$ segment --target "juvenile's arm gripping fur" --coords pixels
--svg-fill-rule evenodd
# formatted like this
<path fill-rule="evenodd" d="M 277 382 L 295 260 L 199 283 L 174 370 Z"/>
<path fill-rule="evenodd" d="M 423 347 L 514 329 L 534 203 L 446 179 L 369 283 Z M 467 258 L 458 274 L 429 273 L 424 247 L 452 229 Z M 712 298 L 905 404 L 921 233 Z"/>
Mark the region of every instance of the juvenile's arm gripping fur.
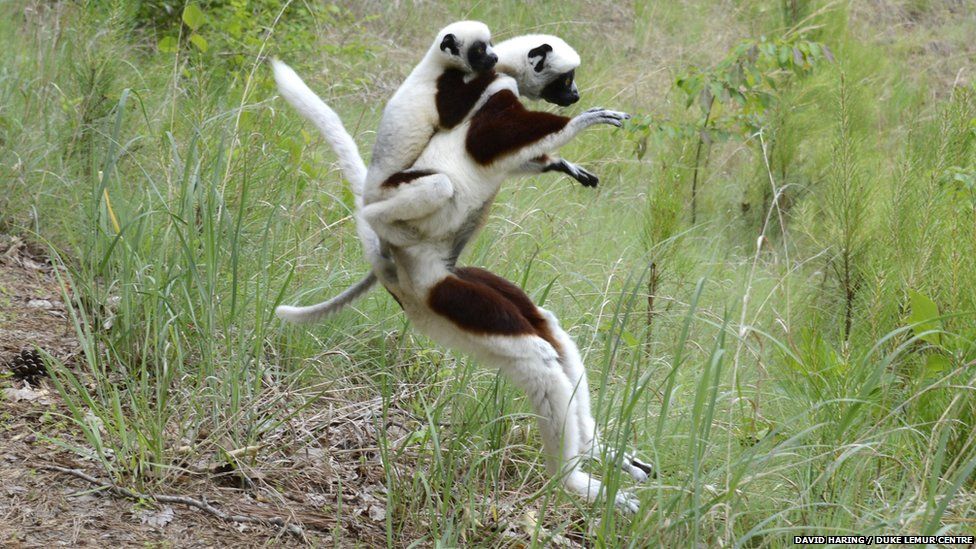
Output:
<path fill-rule="evenodd" d="M 445 174 L 431 173 L 412 180 L 397 191 L 393 197 L 369 204 L 362 208 L 361 214 L 383 241 L 398 247 L 408 246 L 416 243 L 422 237 L 407 222 L 425 217 L 440 209 L 455 193 L 450 179 Z"/>

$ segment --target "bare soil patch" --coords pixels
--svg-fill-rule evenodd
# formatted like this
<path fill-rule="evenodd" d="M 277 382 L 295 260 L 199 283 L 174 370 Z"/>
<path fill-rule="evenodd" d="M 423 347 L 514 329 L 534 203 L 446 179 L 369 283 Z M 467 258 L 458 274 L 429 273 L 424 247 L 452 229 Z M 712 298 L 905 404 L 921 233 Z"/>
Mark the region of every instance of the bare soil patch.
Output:
<path fill-rule="evenodd" d="M 226 521 L 192 507 L 121 497 L 72 475 L 43 469 L 50 465 L 80 470 L 104 483 L 111 482 L 95 461 L 84 458 L 85 444 L 49 377 L 33 385 L 15 378 L 6 366 L 21 350 L 40 348 L 71 366 L 77 366 L 79 348 L 54 268 L 41 251 L 19 238 L 0 234 L 0 459 L 0 547 L 76 547 L 95 546 L 231 547 L 327 545 L 385 546 L 385 510 L 382 482 L 383 469 L 375 452 L 364 452 L 358 460 L 335 459 L 336 449 L 347 451 L 377 446 L 366 404 L 361 408 L 362 421 L 331 422 L 322 425 L 321 446 L 264 452 L 245 472 L 248 486 L 241 489 L 238 471 L 223 475 L 205 459 L 202 469 L 179 474 L 163 488 L 168 495 L 187 496 L 205 502 L 224 512 L 262 519 L 280 518 L 303 529 L 299 536 L 276 526 Z M 343 513 L 337 513 L 337 500 L 342 497 Z M 64 449 L 63 444 L 75 446 L 75 452 Z M 135 489 L 123 480 L 119 486 Z"/>

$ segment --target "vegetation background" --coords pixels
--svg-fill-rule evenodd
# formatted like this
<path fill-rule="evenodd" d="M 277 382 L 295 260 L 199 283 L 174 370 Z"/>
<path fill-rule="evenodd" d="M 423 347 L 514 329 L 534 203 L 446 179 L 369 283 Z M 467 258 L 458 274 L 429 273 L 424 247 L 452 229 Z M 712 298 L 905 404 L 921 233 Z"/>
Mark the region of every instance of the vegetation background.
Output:
<path fill-rule="evenodd" d="M 976 8 L 970 0 L 693 0 L 685 2 L 540 2 L 200 0 L 78 1 L 9 0 L 0 4 L 0 231 L 33 242 L 49 254 L 78 349 L 65 355 L 45 349 L 56 397 L 23 428 L 90 474 L 143 493 L 202 493 L 227 508 L 282 516 L 306 527 L 299 537 L 266 526 L 244 530 L 214 521 L 197 524 L 191 538 L 175 538 L 169 520 L 132 538 L 143 543 L 293 543 L 410 546 L 780 546 L 803 534 L 975 533 L 976 527 L 976 87 Z M 659 477 L 633 489 L 643 502 L 640 514 L 626 518 L 604 503 L 587 506 L 546 481 L 536 432 L 523 396 L 492 372 L 417 335 L 387 294 L 378 291 L 332 320 L 308 327 L 283 326 L 272 313 L 278 303 L 313 303 L 333 295 L 366 272 L 351 218 L 353 202 L 326 142 L 276 95 L 266 58 L 285 59 L 337 111 L 367 154 L 382 106 L 442 25 L 462 17 L 484 20 L 498 40 L 532 31 L 557 34 L 579 49 L 581 100 L 570 113 L 598 105 L 632 112 L 635 120 L 622 130 L 591 130 L 562 152 L 602 176 L 595 192 L 551 174 L 509 182 L 499 196 L 487 228 L 461 259 L 511 278 L 560 317 L 583 351 L 599 422 L 611 443 L 632 446 L 656 465 Z M 9 507 L 3 543 L 33 543 L 60 519 L 34 523 L 22 508 Z M 104 529 L 149 528 L 132 516 L 155 503 L 145 498 L 101 524 Z M 630 485 L 611 466 L 596 465 L 613 490 Z M 195 520 L 196 511 L 178 508 L 174 524 Z M 7 305 L 20 298 L 0 286 Z"/>

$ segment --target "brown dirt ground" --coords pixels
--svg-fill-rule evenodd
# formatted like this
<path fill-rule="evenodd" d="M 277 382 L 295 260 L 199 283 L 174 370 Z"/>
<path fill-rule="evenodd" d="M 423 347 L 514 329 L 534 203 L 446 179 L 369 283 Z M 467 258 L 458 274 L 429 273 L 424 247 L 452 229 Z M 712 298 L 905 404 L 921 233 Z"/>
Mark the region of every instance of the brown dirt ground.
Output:
<path fill-rule="evenodd" d="M 386 545 L 383 530 L 382 470 L 376 455 L 368 456 L 366 461 L 376 461 L 378 466 L 365 466 L 360 459 L 346 466 L 331 459 L 330 446 L 371 445 L 370 421 L 360 422 L 357 433 L 350 431 L 348 422 L 325 425 L 324 448 L 305 448 L 286 460 L 277 459 L 273 469 L 281 478 L 266 478 L 260 469 L 248 473 L 263 480 L 245 490 L 220 485 L 214 475 L 187 475 L 173 483 L 172 494 L 202 499 L 227 512 L 258 517 L 281 517 L 304 525 L 304 536 L 296 536 L 271 525 L 228 523 L 199 510 L 180 505 L 158 505 L 126 499 L 100 491 L 82 479 L 40 468 L 50 464 L 79 469 L 104 480 L 104 469 L 51 441 L 51 437 L 82 448 L 87 447 L 65 418 L 70 414 L 49 379 L 43 379 L 35 389 L 12 377 L 6 365 L 21 349 L 41 348 L 71 366 L 79 352 L 54 270 L 43 254 L 20 239 L 0 233 L 0 477 L 0 547 L 64 547 L 109 546 L 177 547 L 332 546 L 367 546 Z M 346 514 L 340 521 L 335 514 L 336 486 L 341 481 Z M 171 520 L 164 519 L 172 509 Z"/>

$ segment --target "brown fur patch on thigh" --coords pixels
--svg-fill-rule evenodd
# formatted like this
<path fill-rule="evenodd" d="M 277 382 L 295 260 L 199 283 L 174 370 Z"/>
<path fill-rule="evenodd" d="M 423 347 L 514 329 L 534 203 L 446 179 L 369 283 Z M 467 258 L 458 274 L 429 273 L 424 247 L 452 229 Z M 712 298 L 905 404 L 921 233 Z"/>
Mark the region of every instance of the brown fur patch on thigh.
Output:
<path fill-rule="evenodd" d="M 428 297 L 428 303 L 433 311 L 447 318 L 464 330 L 487 335 L 537 335 L 551 344 L 557 352 L 561 352 L 560 346 L 549 329 L 546 320 L 532 301 L 518 286 L 483 269 L 469 267 L 457 269 L 453 276 L 449 276 L 433 287 Z"/>

